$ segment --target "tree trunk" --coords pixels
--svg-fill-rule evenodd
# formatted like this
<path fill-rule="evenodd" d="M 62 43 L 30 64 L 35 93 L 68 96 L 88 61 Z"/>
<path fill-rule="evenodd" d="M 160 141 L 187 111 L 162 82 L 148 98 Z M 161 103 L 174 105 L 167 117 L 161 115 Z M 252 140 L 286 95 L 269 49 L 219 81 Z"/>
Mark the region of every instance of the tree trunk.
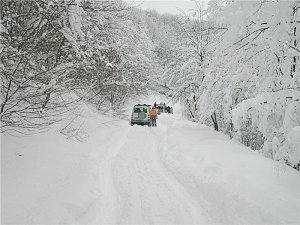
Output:
<path fill-rule="evenodd" d="M 218 127 L 217 118 L 216 120 L 216 115 L 215 110 L 211 116 L 214 126 L 214 130 L 219 131 Z"/>
<path fill-rule="evenodd" d="M 195 117 L 191 109 L 191 106 L 189 101 L 187 100 L 189 99 L 186 99 L 188 104 L 188 108 L 191 116 L 194 120 Z"/>
<path fill-rule="evenodd" d="M 45 101 L 42 106 L 42 109 L 46 109 L 45 108 L 50 99 L 51 92 L 49 92 L 46 94 L 46 97 Z"/>

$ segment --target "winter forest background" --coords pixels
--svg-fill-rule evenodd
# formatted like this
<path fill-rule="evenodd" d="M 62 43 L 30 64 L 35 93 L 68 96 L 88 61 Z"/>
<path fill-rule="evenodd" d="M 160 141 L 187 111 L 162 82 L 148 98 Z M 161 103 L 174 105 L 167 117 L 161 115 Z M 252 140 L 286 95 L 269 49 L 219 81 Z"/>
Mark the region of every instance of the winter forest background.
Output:
<path fill-rule="evenodd" d="M 195 1 L 191 14 L 172 15 L 166 14 L 162 15 L 153 10 L 143 10 L 133 7 L 122 1 L 73 1 L 45 0 L 19 1 L 1 0 L 1 42 L 0 46 L 1 96 L 1 131 L 6 132 L 14 130 L 25 132 L 42 128 L 65 118 L 69 111 L 75 110 L 79 101 L 87 102 L 102 112 L 113 112 L 117 115 L 121 114 L 124 102 L 135 96 L 146 95 L 154 91 L 161 93 L 184 105 L 185 117 L 195 122 L 206 124 L 270 158 L 282 162 L 299 169 L 300 153 L 300 26 L 300 1 L 244 1 L 210 0 L 205 10 L 201 2 Z"/>

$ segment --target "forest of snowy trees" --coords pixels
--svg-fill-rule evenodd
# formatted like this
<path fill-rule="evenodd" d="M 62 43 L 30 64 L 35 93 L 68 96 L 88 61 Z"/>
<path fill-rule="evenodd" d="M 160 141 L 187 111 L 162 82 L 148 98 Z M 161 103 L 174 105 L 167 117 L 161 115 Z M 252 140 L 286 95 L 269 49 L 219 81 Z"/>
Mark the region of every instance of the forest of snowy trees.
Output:
<path fill-rule="evenodd" d="M 1 95 L 1 128 L 3 132 L 12 129 L 32 129 L 51 124 L 60 119 L 64 113 L 73 109 L 79 101 L 87 101 L 99 110 L 109 109 L 118 111 L 126 99 L 153 91 L 162 93 L 185 106 L 185 118 L 205 124 L 227 134 L 234 139 L 272 159 L 297 167 L 300 157 L 300 1 L 241 1 L 211 0 L 205 9 L 203 3 L 195 1 L 191 14 L 171 15 L 166 14 L 162 15 L 152 10 L 144 11 L 129 5 L 122 1 L 98 1 L 86 0 L 82 1 L 38 0 L 27 1 L 1 0 L 1 38 L 0 49 Z"/>

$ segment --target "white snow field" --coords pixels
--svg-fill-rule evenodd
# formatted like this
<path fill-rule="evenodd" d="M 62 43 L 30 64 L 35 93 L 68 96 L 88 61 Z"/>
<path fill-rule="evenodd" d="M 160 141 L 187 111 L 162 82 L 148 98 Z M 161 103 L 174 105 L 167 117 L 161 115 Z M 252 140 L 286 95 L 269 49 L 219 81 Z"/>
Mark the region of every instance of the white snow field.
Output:
<path fill-rule="evenodd" d="M 150 128 L 146 126 L 130 126 L 128 121 L 105 117 L 91 111 L 86 116 L 85 125 L 89 135 L 81 142 L 73 138 L 68 139 L 59 133 L 58 125 L 47 132 L 29 136 L 10 136 L 2 134 L 1 153 L 2 184 L 1 197 L 2 224 L 122 224 L 300 224 L 300 173 L 288 167 L 279 167 L 274 161 L 267 159 L 243 146 L 232 141 L 224 135 L 204 126 L 184 120 L 179 114 L 170 115 L 164 114 L 159 116 L 158 127 Z"/>

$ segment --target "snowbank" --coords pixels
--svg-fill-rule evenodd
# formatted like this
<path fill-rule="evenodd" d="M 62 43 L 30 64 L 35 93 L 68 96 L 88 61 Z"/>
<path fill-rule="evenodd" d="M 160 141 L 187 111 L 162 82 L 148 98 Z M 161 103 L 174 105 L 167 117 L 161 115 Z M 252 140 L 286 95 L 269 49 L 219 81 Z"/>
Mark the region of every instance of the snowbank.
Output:
<path fill-rule="evenodd" d="M 118 137 L 120 126 L 125 127 L 128 125 L 127 121 L 112 118 L 98 114 L 97 111 L 86 105 L 78 105 L 78 112 L 70 115 L 69 121 L 62 122 L 53 126 L 46 132 L 28 136 L 17 134 L 13 135 L 1 134 L 1 139 L 2 199 L 2 224 L 72 224 L 89 208 L 90 204 L 98 198 L 101 194 L 98 188 L 99 182 L 98 159 L 94 155 L 100 152 L 104 156 L 108 150 L 105 145 L 112 141 L 111 137 Z"/>

